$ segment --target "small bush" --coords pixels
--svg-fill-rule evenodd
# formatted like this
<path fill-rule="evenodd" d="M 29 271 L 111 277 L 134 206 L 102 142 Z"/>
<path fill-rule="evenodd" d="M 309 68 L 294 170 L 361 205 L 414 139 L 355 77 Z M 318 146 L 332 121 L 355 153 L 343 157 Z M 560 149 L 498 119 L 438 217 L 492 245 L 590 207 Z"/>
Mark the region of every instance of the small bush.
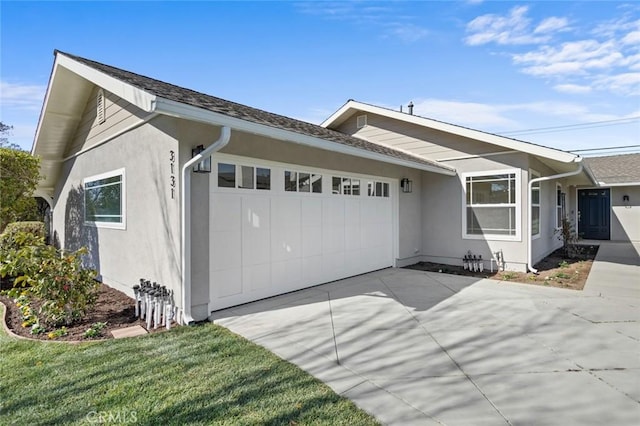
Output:
<path fill-rule="evenodd" d="M 83 337 L 86 338 L 92 338 L 101 337 L 103 332 L 103 329 L 107 326 L 106 322 L 97 322 L 92 324 L 90 328 L 89 328 L 83 333 Z"/>
<path fill-rule="evenodd" d="M 0 234 L 0 250 L 8 250 L 14 248 L 18 249 L 23 247 L 24 242 L 16 241 L 16 237 L 21 233 L 26 233 L 31 234 L 36 237 L 45 238 L 45 226 L 43 222 L 30 221 L 32 222 L 14 222 L 8 224 L 2 234 Z"/>
<path fill-rule="evenodd" d="M 96 304 L 99 283 L 95 280 L 96 272 L 82 267 L 82 256 L 88 252 L 84 247 L 75 252 L 64 253 L 52 246 L 45 245 L 43 238 L 24 232 L 17 232 L 14 238 L 16 246 L 4 252 L 0 266 L 0 277 L 15 277 L 13 285 L 25 287 L 28 294 L 37 297 L 43 302 L 38 315 L 44 323 L 52 326 L 67 325 L 82 317 Z"/>

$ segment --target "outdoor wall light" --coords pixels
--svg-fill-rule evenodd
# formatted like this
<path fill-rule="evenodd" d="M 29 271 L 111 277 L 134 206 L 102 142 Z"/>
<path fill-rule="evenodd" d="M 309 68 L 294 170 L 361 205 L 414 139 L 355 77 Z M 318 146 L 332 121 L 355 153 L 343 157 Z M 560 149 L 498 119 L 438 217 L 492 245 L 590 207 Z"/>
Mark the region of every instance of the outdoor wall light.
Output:
<path fill-rule="evenodd" d="M 197 173 L 211 173 L 212 169 L 211 168 L 211 158 L 212 157 L 208 156 L 194 166 L 193 171 Z M 204 145 L 200 145 L 192 149 L 192 158 L 204 151 Z"/>
<path fill-rule="evenodd" d="M 623 202 L 627 202 L 628 203 L 630 201 L 629 196 L 630 195 L 623 195 Z"/>
<path fill-rule="evenodd" d="M 403 178 L 401 181 L 401 187 L 403 192 L 406 193 L 411 193 L 412 191 L 412 181 L 407 178 Z"/>

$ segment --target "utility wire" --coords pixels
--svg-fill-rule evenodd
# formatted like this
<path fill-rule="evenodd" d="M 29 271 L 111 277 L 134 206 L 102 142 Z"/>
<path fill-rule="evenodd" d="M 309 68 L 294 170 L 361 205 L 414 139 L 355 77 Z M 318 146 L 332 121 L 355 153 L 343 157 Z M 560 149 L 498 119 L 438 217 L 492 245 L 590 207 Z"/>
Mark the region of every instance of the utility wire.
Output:
<path fill-rule="evenodd" d="M 596 151 L 604 150 L 625 149 L 636 148 L 640 147 L 640 145 L 629 145 L 627 146 L 608 147 L 596 148 L 586 149 L 568 150 L 571 152 L 579 152 Z"/>
<path fill-rule="evenodd" d="M 628 124 L 632 124 L 632 122 L 640 119 L 640 116 L 635 116 L 633 117 L 623 118 L 621 119 L 607 120 L 592 122 L 568 125 L 557 126 L 541 128 L 526 129 L 515 131 L 497 132 L 498 134 L 507 135 L 514 135 L 548 133 L 566 131 L 579 130 L 610 126 Z"/>

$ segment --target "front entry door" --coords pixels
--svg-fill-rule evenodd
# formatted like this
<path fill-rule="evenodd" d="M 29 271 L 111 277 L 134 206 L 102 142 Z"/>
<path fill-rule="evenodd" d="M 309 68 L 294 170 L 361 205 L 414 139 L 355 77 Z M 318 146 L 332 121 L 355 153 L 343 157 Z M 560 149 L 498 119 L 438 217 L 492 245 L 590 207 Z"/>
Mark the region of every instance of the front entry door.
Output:
<path fill-rule="evenodd" d="M 610 189 L 587 189 L 578 191 L 578 228 L 579 236 L 584 239 L 589 239 L 606 240 L 610 239 Z"/>

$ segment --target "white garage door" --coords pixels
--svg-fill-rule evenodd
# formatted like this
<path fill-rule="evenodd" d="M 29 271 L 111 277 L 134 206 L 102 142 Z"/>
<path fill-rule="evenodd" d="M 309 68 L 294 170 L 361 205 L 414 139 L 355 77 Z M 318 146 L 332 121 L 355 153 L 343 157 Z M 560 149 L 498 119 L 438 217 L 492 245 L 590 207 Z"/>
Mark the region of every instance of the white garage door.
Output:
<path fill-rule="evenodd" d="M 387 179 L 276 163 L 259 162 L 241 157 L 220 155 L 214 162 L 211 176 L 210 271 L 210 310 L 216 310 L 391 266 L 394 258 L 394 217 L 392 205 L 395 195 L 395 182 Z"/>

